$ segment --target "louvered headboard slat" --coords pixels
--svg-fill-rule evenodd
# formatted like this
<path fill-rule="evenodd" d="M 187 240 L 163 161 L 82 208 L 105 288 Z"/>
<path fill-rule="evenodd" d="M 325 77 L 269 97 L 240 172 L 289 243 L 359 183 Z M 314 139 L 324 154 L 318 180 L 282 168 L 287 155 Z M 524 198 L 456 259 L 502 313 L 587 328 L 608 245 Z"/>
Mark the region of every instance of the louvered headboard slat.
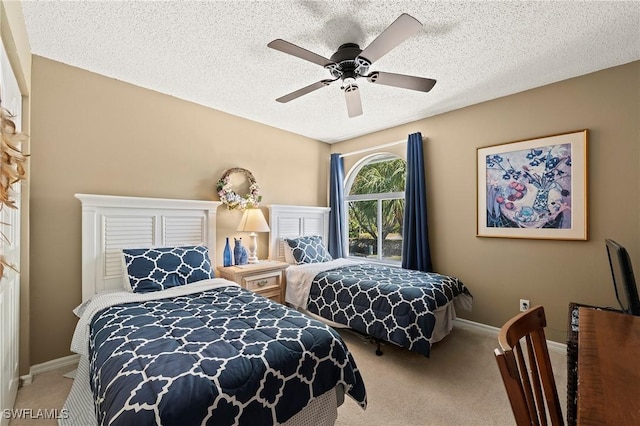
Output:
<path fill-rule="evenodd" d="M 204 237 L 203 233 L 206 229 L 203 217 L 181 217 L 164 217 L 164 242 L 166 246 L 185 245 L 193 245 L 198 244 L 198 241 L 203 241 L 205 237 Z"/>
<path fill-rule="evenodd" d="M 121 256 L 121 249 L 126 248 L 159 247 L 185 245 L 206 245 L 209 249 L 211 261 L 215 263 L 216 219 L 216 210 L 221 202 L 207 201 L 112 196 L 87 194 L 75 194 L 82 204 L 82 300 L 86 300 L 99 291 L 115 288 L 123 288 L 124 281 Z"/>
<path fill-rule="evenodd" d="M 269 246 L 269 259 L 274 260 L 285 261 L 284 252 L 284 238 L 293 238 L 302 236 L 317 235 L 321 235 L 326 245 L 328 234 L 328 220 L 330 208 L 326 207 L 301 206 L 289 205 L 271 205 L 269 208 L 270 235 Z"/>

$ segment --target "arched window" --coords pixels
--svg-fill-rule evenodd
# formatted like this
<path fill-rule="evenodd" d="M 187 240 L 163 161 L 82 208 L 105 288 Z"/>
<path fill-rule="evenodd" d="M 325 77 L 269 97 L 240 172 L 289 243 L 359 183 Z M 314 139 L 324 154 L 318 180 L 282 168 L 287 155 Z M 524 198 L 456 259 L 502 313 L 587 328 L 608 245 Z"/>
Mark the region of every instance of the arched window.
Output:
<path fill-rule="evenodd" d="M 394 155 L 385 153 L 372 155 L 360 161 L 352 170 L 347 177 L 345 189 L 345 200 L 347 216 L 348 256 L 378 261 L 400 264 L 402 259 L 402 240 L 406 171 L 406 161 Z"/>

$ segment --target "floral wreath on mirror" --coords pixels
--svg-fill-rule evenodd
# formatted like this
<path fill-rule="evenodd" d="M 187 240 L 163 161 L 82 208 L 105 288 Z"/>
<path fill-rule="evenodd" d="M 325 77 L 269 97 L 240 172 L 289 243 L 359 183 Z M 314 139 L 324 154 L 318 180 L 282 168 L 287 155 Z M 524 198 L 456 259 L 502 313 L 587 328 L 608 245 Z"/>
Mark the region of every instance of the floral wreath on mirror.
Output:
<path fill-rule="evenodd" d="M 259 194 L 260 188 L 251 172 L 242 168 L 232 168 L 225 171 L 216 186 L 220 201 L 224 204 L 226 204 L 228 209 L 238 209 L 243 210 L 249 208 L 257 208 L 262 198 Z M 249 183 L 249 193 L 242 195 L 237 194 L 232 188 L 230 182 L 230 176 L 235 173 L 239 173 L 245 176 L 245 177 Z"/>

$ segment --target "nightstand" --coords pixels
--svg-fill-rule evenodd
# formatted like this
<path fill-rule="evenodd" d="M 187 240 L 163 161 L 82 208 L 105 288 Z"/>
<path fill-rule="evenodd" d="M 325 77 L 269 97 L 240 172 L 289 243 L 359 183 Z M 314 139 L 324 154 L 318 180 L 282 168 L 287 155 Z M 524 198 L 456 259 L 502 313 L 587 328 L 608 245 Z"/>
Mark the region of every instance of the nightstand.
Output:
<path fill-rule="evenodd" d="M 242 287 L 282 304 L 285 304 L 285 293 L 286 287 L 284 270 L 290 265 L 286 262 L 272 261 L 260 261 L 259 263 L 224 267 L 219 265 L 217 268 L 220 277 L 236 282 Z"/>

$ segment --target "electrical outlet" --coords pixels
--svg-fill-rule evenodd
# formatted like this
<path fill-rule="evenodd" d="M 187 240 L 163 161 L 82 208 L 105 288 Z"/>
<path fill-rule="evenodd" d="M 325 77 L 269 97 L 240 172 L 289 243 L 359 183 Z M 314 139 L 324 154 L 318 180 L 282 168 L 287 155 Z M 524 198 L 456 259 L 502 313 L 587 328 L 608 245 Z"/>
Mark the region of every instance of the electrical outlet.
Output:
<path fill-rule="evenodd" d="M 525 299 L 520 299 L 520 305 L 519 303 L 520 309 L 520 311 L 523 312 L 529 309 L 530 305 L 530 304 L 529 300 Z"/>

